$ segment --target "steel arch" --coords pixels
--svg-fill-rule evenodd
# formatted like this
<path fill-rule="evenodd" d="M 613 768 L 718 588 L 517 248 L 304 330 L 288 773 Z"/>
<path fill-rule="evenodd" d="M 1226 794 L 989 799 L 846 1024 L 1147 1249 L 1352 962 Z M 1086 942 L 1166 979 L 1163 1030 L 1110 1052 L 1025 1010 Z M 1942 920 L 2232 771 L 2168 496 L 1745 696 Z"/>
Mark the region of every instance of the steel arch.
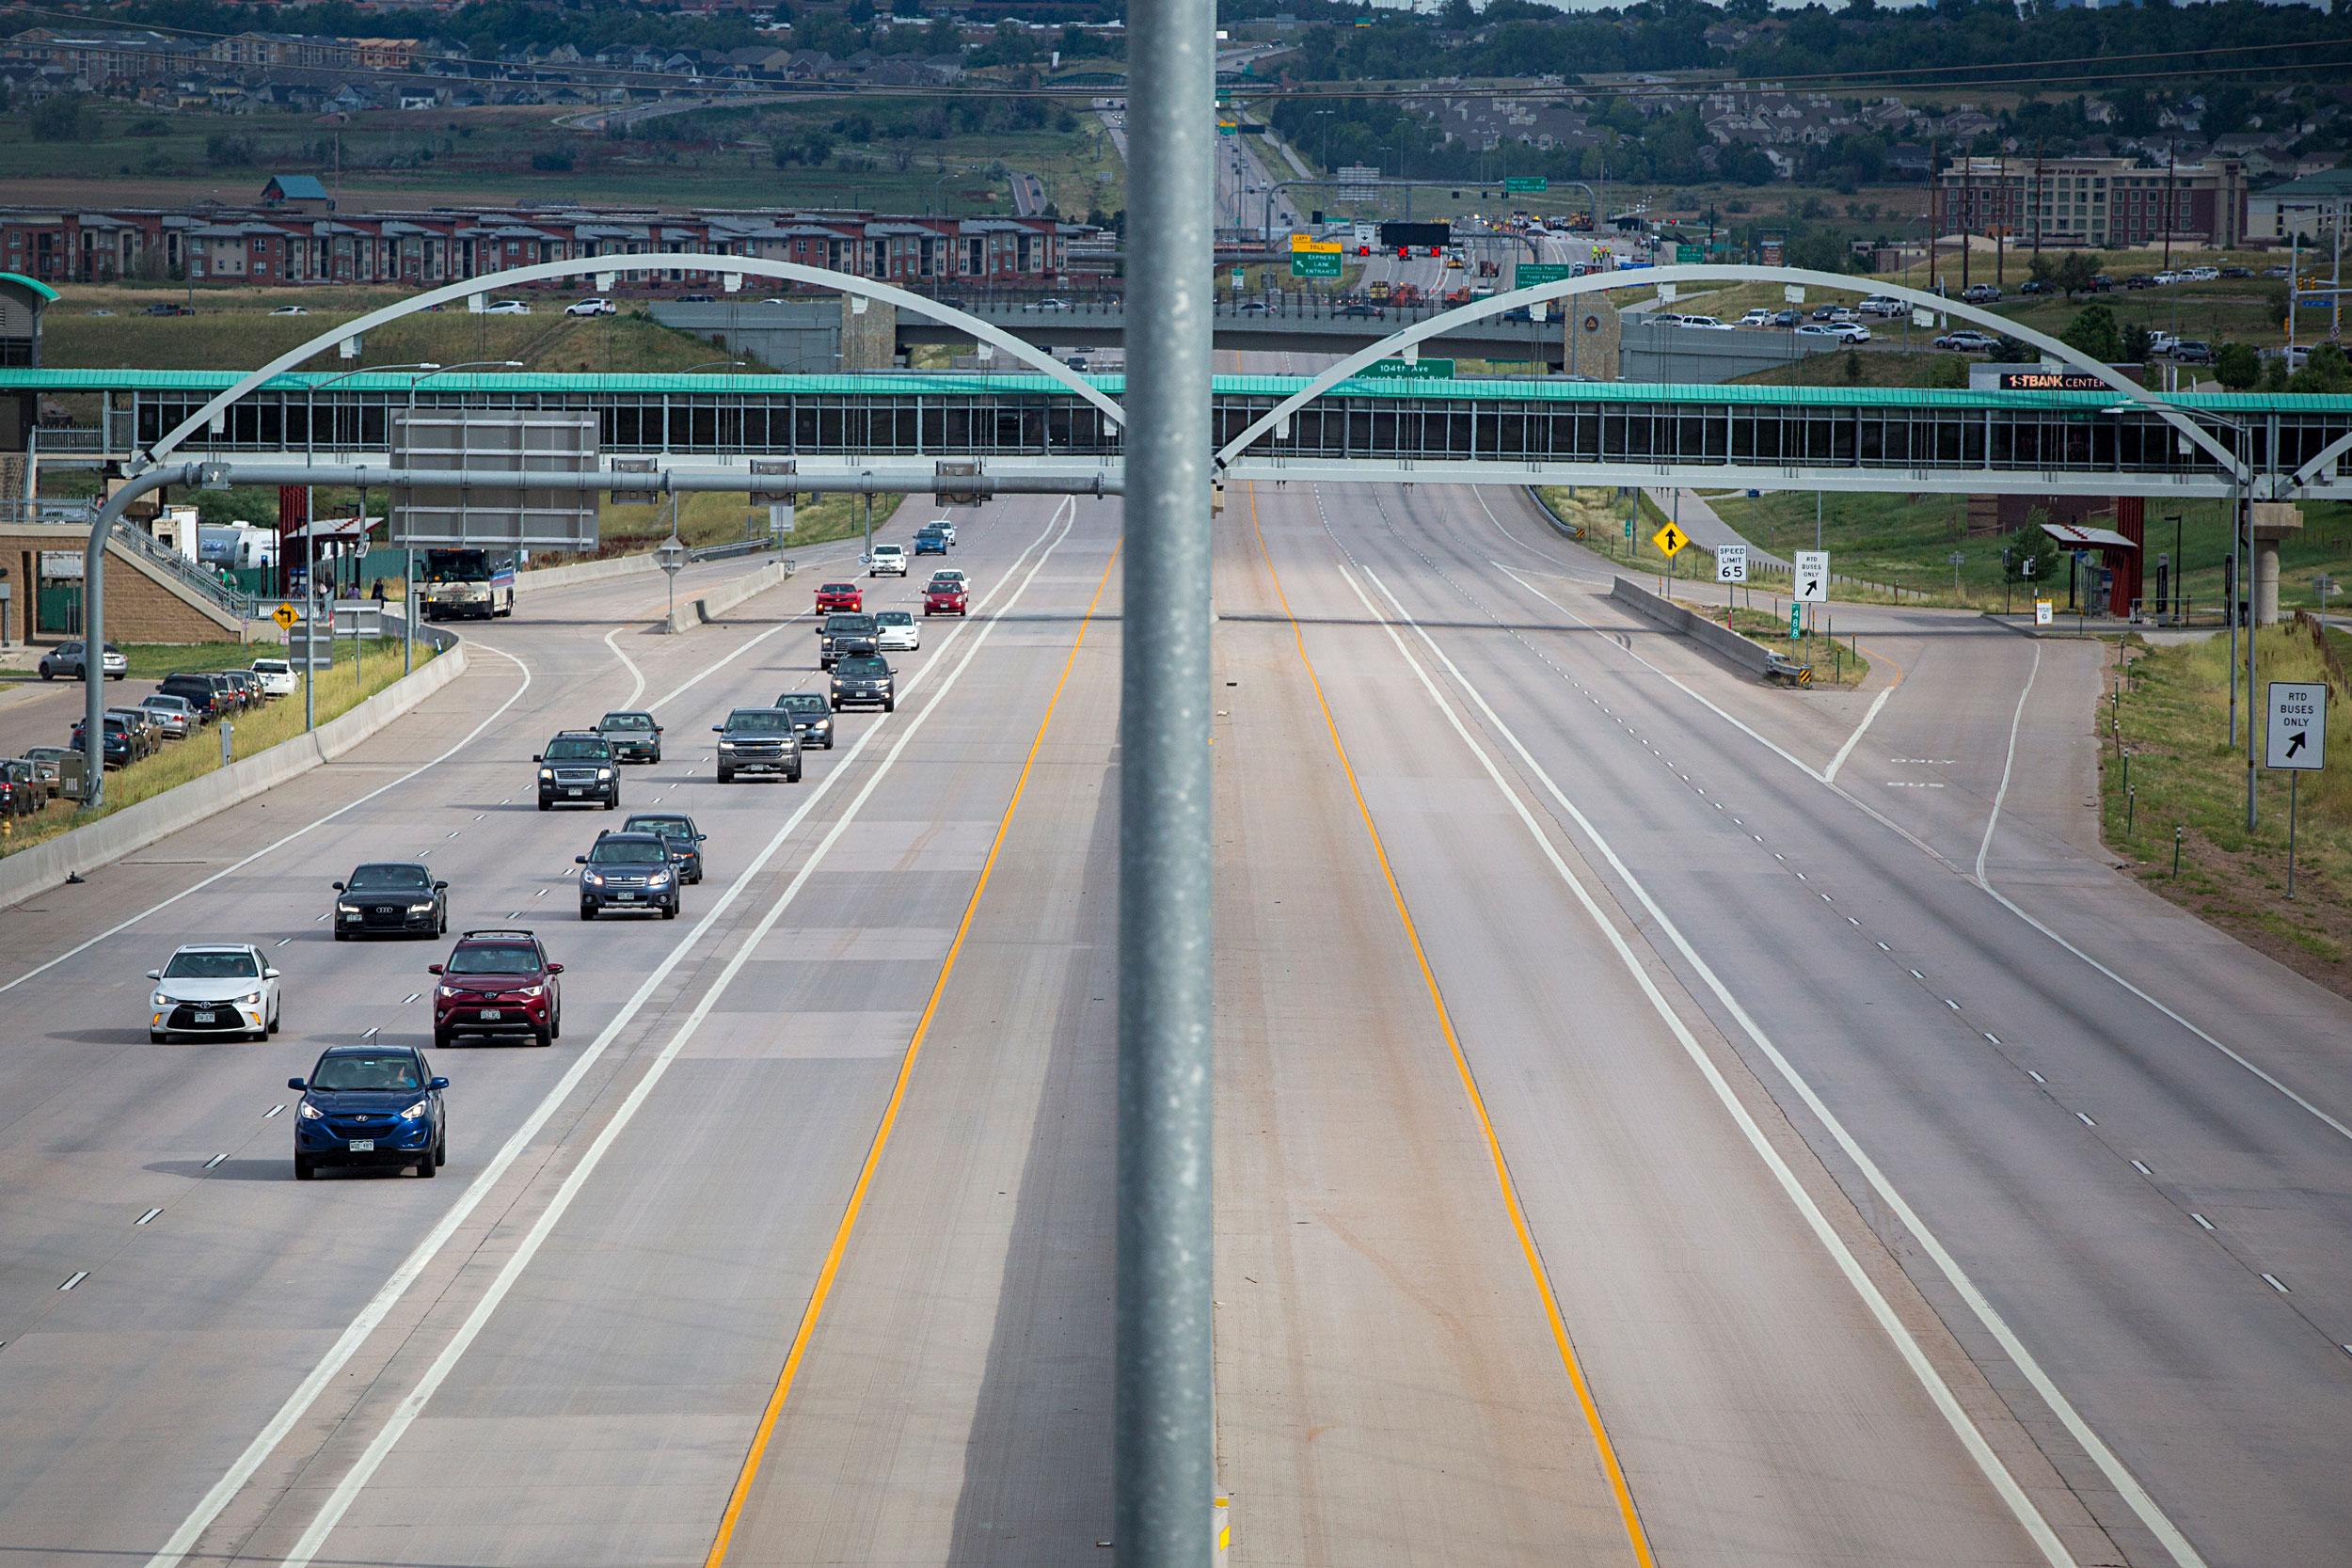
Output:
<path fill-rule="evenodd" d="M 2251 483 L 2248 466 L 2186 415 L 2099 360 L 2046 335 L 1979 308 L 1899 285 L 1873 284 L 1854 277 L 1797 268 L 1720 264 L 1690 264 L 1597 274 L 1554 280 L 1474 301 L 1418 322 L 1339 361 L 1250 423 L 1216 454 L 1220 471 L 1269 431 L 1366 366 L 1465 323 L 1524 306 L 1587 293 L 1683 282 L 1781 282 L 1852 292 L 1867 291 L 1900 299 L 1908 304 L 1953 315 L 2026 342 L 2066 364 L 2097 376 L 2121 396 L 2168 422 L 2207 452 L 2242 483 Z"/>
<path fill-rule="evenodd" d="M 977 317 L 897 286 L 832 270 L 758 258 L 702 253 L 662 252 L 583 258 L 531 264 L 453 282 L 373 311 L 288 350 L 212 398 L 127 467 L 134 475 L 165 459 L 221 412 L 255 389 L 338 342 L 441 304 L 514 286 L 570 277 L 675 270 L 733 274 L 816 285 L 879 301 L 964 331 L 1065 385 L 1123 429 L 1121 405 L 1044 351 Z"/>

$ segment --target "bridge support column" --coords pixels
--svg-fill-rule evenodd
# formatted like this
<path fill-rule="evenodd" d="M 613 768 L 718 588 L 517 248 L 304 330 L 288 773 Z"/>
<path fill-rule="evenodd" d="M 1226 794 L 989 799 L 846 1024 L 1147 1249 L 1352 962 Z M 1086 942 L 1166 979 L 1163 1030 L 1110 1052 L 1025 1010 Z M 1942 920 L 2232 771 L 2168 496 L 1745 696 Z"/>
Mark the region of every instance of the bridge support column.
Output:
<path fill-rule="evenodd" d="M 2130 496 L 2116 499 L 2115 511 L 2117 531 L 2131 543 L 2131 549 L 2107 552 L 2112 567 L 2112 584 L 2108 612 L 2119 618 L 2128 618 L 2144 596 L 2145 498 Z"/>
<path fill-rule="evenodd" d="M 2303 521 L 2299 507 L 2289 503 L 2257 502 L 2252 505 L 2253 562 L 2253 617 L 2257 625 L 2273 625 L 2279 621 L 2280 546 L 2284 538 L 2303 528 Z"/>
<path fill-rule="evenodd" d="M 1598 294 L 1563 299 L 1564 365 L 1565 372 L 1597 381 L 1614 381 L 1620 377 L 1621 331 L 1617 309 Z"/>
<path fill-rule="evenodd" d="M 841 299 L 840 370 L 844 372 L 892 369 L 897 352 L 897 307 L 887 302 L 844 294 Z"/>

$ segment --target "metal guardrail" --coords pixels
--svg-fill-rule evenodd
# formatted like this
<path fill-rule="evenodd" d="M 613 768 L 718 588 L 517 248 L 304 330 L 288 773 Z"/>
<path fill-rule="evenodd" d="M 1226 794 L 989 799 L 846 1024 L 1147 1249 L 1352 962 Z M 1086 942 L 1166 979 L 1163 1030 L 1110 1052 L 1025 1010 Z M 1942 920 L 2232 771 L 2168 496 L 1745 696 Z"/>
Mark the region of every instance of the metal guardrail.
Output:
<path fill-rule="evenodd" d="M 114 531 L 108 542 L 119 544 L 192 591 L 210 600 L 225 612 L 244 618 L 248 614 L 249 596 L 176 551 L 160 544 L 137 528 L 119 528 Z"/>
<path fill-rule="evenodd" d="M 736 558 L 781 547 L 766 536 L 722 544 L 692 547 L 688 550 L 688 559 L 694 562 Z"/>

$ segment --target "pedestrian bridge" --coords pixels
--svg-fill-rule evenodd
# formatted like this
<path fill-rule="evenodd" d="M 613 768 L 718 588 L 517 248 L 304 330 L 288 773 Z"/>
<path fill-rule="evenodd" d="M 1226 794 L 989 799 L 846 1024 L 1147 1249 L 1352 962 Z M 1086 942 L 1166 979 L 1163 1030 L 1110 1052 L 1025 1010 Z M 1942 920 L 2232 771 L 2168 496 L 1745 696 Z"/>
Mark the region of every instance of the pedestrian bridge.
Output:
<path fill-rule="evenodd" d="M 1429 377 L 1348 379 L 1280 418 L 1227 460 L 1228 479 L 1592 485 L 1696 484 L 1724 487 L 2184 497 L 2233 495 L 2239 485 L 2225 463 L 2152 408 L 2104 391 L 1984 391 L 1678 385 Z M 930 474 L 941 459 L 1076 477 L 1119 473 L 1121 433 L 1102 404 L 1046 375 L 883 372 L 834 375 L 731 374 L 441 373 L 429 379 L 367 372 L 342 374 L 279 373 L 219 412 L 179 445 L 183 458 L 255 456 L 346 464 L 382 462 L 398 409 L 579 411 L 595 417 L 602 453 L 721 465 L 790 457 L 803 473 Z M 233 372 L 0 369 L 0 398 L 70 414 L 30 431 L 35 463 L 86 466 L 132 460 L 239 379 Z M 2256 499 L 2328 492 L 2352 443 L 2352 396 L 2201 395 L 2162 400 L 2249 466 Z M 1308 384 L 1301 376 L 1224 376 L 1214 382 L 1215 437 L 1222 450 Z M 1123 377 L 1093 376 L 1089 388 L 1118 400 Z"/>

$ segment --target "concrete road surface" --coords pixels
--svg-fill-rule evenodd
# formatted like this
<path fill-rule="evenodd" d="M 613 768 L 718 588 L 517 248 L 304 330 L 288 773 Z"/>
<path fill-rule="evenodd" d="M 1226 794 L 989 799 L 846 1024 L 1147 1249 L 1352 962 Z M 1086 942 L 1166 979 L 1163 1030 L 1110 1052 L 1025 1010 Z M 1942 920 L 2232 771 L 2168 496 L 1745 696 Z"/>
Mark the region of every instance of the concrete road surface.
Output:
<path fill-rule="evenodd" d="M 1875 682 L 1856 694 L 1764 691 L 1609 605 L 1607 577 L 1513 491 L 1237 485 L 1216 527 L 1217 1452 L 1238 1564 L 2321 1564 L 2351 1540 L 2352 1286 L 2352 1008 L 2142 896 L 2101 864 L 2081 807 L 2099 654 L 1931 612 L 1850 610 Z M 850 715 L 801 783 L 713 784 L 707 728 L 732 705 L 817 685 L 807 591 L 845 545 L 717 626 L 653 636 L 660 586 L 625 579 L 548 593 L 473 639 L 469 673 L 350 756 L 0 917 L 0 1544 L 11 1563 L 1100 1564 L 1110 1558 L 1109 1401 L 1120 510 L 1032 498 L 961 511 L 972 620 L 925 623 L 893 714 Z M 531 925 L 565 963 L 564 1037 L 548 1049 L 451 1049 L 449 1178 L 290 1179 L 287 1079 L 335 1040 L 422 1037 L 436 942 L 333 945 L 320 935 L 331 879 L 393 854 L 444 869 L 459 926 Z M 631 703 L 668 725 L 668 759 L 626 773 L 625 805 L 688 809 L 708 833 L 709 875 L 675 923 L 575 922 L 570 857 L 616 817 L 535 812 L 529 757 L 551 730 Z M 148 1045 L 143 973 L 183 940 L 255 940 L 286 971 L 286 1032 L 264 1045 Z"/>

